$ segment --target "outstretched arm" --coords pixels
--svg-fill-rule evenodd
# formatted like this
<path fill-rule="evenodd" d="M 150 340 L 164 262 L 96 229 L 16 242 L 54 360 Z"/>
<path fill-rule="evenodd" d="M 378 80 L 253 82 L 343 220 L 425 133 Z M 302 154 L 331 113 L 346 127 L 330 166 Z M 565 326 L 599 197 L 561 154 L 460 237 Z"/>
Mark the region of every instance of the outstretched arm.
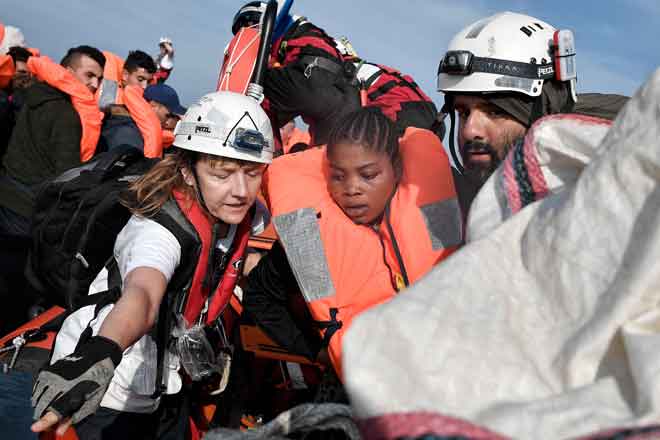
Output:
<path fill-rule="evenodd" d="M 137 267 L 126 275 L 122 295 L 101 326 L 99 334 L 80 346 L 74 353 L 52 364 L 40 373 L 33 394 L 33 406 L 35 406 L 35 417 L 40 417 L 31 427 L 32 431 L 37 433 L 55 428 L 58 435 L 63 435 L 72 423 L 76 422 L 95 412 L 112 378 L 115 368 L 120 362 L 123 351 L 147 333 L 155 323 L 161 302 L 167 286 L 166 277 L 158 270 L 146 267 Z"/>

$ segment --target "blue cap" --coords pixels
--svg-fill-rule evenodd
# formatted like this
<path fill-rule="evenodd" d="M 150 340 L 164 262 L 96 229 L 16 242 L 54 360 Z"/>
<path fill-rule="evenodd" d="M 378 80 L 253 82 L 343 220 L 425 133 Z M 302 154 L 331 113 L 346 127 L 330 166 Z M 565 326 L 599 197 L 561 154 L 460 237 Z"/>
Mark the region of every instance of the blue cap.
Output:
<path fill-rule="evenodd" d="M 176 92 L 172 87 L 161 83 L 161 84 L 150 85 L 145 90 L 144 95 L 144 99 L 148 101 L 155 101 L 163 105 L 168 109 L 170 113 L 181 115 L 185 114 L 186 108 L 180 105 L 180 101 Z"/>

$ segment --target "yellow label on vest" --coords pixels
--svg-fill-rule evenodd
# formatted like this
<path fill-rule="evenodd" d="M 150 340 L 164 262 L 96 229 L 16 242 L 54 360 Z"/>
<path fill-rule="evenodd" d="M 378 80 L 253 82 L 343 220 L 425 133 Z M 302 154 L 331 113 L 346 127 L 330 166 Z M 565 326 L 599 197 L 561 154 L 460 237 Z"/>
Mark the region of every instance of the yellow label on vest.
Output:
<path fill-rule="evenodd" d="M 397 292 L 403 290 L 406 286 L 403 278 L 402 275 L 398 274 L 399 273 L 394 273 L 393 278 L 394 276 L 394 281 L 396 288 Z"/>

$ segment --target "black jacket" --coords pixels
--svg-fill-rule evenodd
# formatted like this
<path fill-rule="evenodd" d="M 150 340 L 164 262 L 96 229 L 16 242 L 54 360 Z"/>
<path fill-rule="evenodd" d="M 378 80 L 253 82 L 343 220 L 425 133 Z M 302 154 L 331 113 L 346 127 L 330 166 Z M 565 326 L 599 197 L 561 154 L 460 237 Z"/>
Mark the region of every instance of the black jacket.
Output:
<path fill-rule="evenodd" d="M 305 304 L 283 248 L 277 241 L 272 250 L 260 260 L 248 276 L 242 302 L 245 313 L 271 338 L 281 346 L 293 354 L 301 355 L 311 360 L 315 360 L 321 348 L 320 338 Z"/>
<path fill-rule="evenodd" d="M 40 184 L 57 176 L 68 169 L 80 165 L 80 142 L 82 134 L 82 127 L 79 116 L 72 105 L 68 95 L 44 83 L 38 82 L 26 90 L 24 104 L 18 116 L 0 171 L 1 181 L 0 204 L 25 217 L 30 217 L 34 206 L 34 198 Z"/>

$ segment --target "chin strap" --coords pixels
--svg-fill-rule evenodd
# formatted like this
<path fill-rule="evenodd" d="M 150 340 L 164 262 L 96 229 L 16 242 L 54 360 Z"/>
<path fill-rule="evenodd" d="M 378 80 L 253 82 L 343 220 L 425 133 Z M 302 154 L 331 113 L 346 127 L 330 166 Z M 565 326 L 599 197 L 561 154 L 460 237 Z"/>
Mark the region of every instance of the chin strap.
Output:
<path fill-rule="evenodd" d="M 445 102 L 440 112 L 444 115 L 443 120 L 444 120 L 448 114 L 450 118 L 449 141 L 449 150 L 456 169 L 462 176 L 465 172 L 460 157 L 456 147 L 455 138 L 455 127 L 456 117 L 454 107 L 454 100 L 452 95 L 445 95 Z"/>

